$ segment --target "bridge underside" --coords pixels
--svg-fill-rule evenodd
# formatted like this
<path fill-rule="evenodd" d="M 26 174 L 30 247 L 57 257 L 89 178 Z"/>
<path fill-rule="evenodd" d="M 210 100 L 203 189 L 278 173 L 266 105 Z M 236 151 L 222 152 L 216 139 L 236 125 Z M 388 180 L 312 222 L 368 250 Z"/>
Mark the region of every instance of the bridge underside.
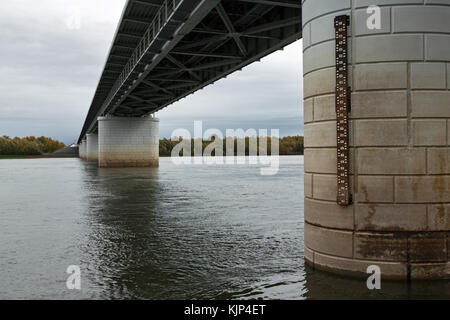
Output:
<path fill-rule="evenodd" d="M 301 38 L 301 8 L 300 1 L 286 0 L 273 1 L 259 0 L 128 0 L 93 101 L 80 136 L 80 142 L 87 134 L 98 131 L 98 117 L 108 115 L 123 117 L 139 117 L 148 115 L 160 110 L 190 94 Z"/>

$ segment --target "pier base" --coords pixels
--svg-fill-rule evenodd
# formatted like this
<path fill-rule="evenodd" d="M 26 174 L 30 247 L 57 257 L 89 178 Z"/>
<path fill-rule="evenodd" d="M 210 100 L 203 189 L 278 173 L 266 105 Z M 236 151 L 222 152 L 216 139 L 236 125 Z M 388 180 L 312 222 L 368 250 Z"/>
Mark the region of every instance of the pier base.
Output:
<path fill-rule="evenodd" d="M 405 279 L 441 279 L 450 278 L 450 72 L 450 7 L 443 1 L 428 2 L 407 0 L 397 1 L 304 0 L 302 4 L 303 9 L 305 158 L 305 260 L 316 268 L 343 274 L 367 276 L 367 267 L 373 265 L 380 267 L 382 278 Z M 335 93 L 336 87 L 336 57 L 334 19 L 340 15 L 350 15 L 349 38 L 349 76 L 352 106 L 349 117 L 350 157 L 350 189 L 353 196 L 353 204 L 346 206 L 337 205 L 337 142 Z M 381 6 L 368 8 L 371 3 Z"/>
<path fill-rule="evenodd" d="M 99 155 L 99 167 L 107 168 L 108 167 L 157 167 L 159 164 L 159 119 L 150 117 L 140 118 L 122 117 L 113 117 L 109 116 L 98 118 L 99 130 Z"/>

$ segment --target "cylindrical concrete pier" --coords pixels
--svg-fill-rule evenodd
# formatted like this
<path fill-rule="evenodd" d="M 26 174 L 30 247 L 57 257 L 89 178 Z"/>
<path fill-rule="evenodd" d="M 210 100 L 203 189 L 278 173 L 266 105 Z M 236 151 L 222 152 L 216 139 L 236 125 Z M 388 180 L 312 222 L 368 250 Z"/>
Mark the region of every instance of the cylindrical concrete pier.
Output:
<path fill-rule="evenodd" d="M 87 134 L 87 146 L 86 157 L 87 161 L 92 162 L 98 162 L 98 147 L 98 134 L 94 133 L 90 133 L 92 134 Z"/>
<path fill-rule="evenodd" d="M 381 276 L 385 278 L 406 279 L 450 278 L 450 27 L 450 5 L 446 1 L 380 0 L 303 0 L 304 84 L 305 162 L 305 255 L 308 263 L 319 269 L 351 275 L 366 275 L 367 266 L 376 265 L 381 268 Z M 349 79 L 352 90 L 352 107 L 350 115 L 350 156 L 351 190 L 354 202 L 349 207 L 341 207 L 336 203 L 337 185 L 337 152 L 335 94 L 336 74 L 334 17 L 348 14 L 351 20 L 349 38 Z M 369 5 L 379 5 L 381 23 L 377 26 L 376 8 L 367 11 Z"/>
<path fill-rule="evenodd" d="M 86 140 L 82 140 L 82 141 L 79 146 L 79 157 L 84 160 L 86 160 L 87 145 L 87 141 Z"/>
<path fill-rule="evenodd" d="M 147 117 L 134 118 L 124 117 L 98 117 L 99 129 L 99 167 L 157 167 L 159 164 L 159 121 L 157 118 Z"/>

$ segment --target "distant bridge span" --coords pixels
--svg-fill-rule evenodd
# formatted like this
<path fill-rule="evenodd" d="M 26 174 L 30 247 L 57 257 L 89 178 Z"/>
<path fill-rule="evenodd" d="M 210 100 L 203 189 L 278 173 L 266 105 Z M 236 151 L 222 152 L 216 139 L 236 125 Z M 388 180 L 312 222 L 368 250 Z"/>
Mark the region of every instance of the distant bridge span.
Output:
<path fill-rule="evenodd" d="M 302 34 L 301 21 L 301 5 L 299 0 L 164 0 L 128 0 L 124 10 L 106 61 L 105 66 L 78 141 L 80 143 L 90 134 L 98 131 L 98 117 L 110 115 L 120 117 L 143 117 L 154 113 L 190 94 L 301 38 Z"/>

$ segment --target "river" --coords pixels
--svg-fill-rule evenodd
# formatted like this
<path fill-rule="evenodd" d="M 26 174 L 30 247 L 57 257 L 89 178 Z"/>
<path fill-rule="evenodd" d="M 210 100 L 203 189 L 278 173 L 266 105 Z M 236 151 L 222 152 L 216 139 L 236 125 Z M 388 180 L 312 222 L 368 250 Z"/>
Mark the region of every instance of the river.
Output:
<path fill-rule="evenodd" d="M 279 173 L 271 176 L 261 176 L 260 165 L 176 165 L 168 158 L 160 158 L 160 168 L 99 169 L 96 164 L 85 162 L 79 159 L 42 159 L 0 160 L 0 299 L 315 299 L 450 298 L 450 281 L 420 282 L 411 284 L 383 281 L 381 290 L 369 291 L 364 279 L 350 279 L 321 272 L 305 266 L 303 248 L 303 157 L 281 157 Z M 81 290 L 69 290 L 66 285 L 68 266 L 77 266 L 81 273 Z"/>

